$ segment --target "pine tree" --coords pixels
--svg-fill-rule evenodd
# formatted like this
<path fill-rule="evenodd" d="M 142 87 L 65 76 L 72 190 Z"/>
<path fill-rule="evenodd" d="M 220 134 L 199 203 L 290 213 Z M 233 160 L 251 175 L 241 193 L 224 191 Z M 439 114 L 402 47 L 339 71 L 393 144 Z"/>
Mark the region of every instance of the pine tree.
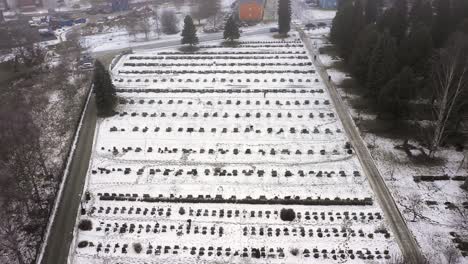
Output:
<path fill-rule="evenodd" d="M 231 16 L 227 21 L 225 25 L 224 34 L 224 39 L 232 42 L 235 40 L 240 38 L 240 35 L 239 28 L 233 17 Z"/>
<path fill-rule="evenodd" d="M 116 92 L 109 73 L 105 68 L 103 64 L 98 60 L 96 60 L 94 70 L 94 87 L 96 103 L 99 116 L 104 117 L 110 116 L 114 114 L 114 108 L 116 101 Z"/>
<path fill-rule="evenodd" d="M 339 3 L 337 12 L 333 20 L 330 34 L 330 38 L 333 43 L 339 47 L 344 43 L 346 30 L 348 22 L 352 20 L 352 5 L 351 1 L 340 1 Z"/>
<path fill-rule="evenodd" d="M 460 25 L 460 24 L 463 20 L 468 18 L 468 1 L 466 0 L 452 0 L 452 13 L 451 11 L 452 19 L 452 26 L 456 27 Z"/>
<path fill-rule="evenodd" d="M 193 22 L 192 18 L 188 15 L 187 15 L 184 20 L 184 27 L 181 34 L 183 38 L 182 37 L 181 43 L 184 44 L 188 44 L 191 46 L 197 45 L 199 42 L 199 40 L 196 33 L 196 29 Z"/>
<path fill-rule="evenodd" d="M 392 8 L 386 10 L 383 15 L 378 22 L 379 28 L 381 32 L 388 30 L 398 43 L 403 39 L 406 34 L 408 23 L 408 6 L 406 0 L 396 0 L 396 1 Z"/>
<path fill-rule="evenodd" d="M 279 33 L 284 36 L 288 36 L 287 35 L 290 30 L 291 16 L 292 13 L 291 8 L 291 1 L 289 0 L 279 0 L 278 11 L 278 19 Z"/>
<path fill-rule="evenodd" d="M 432 5 L 430 1 L 426 0 L 417 0 L 414 4 L 410 12 L 409 17 L 409 21 L 412 26 L 414 26 L 417 24 L 421 23 L 427 27 L 427 28 L 431 28 L 432 27 L 433 19 L 433 14 Z"/>
<path fill-rule="evenodd" d="M 416 84 L 414 74 L 410 67 L 404 67 L 401 72 L 386 84 L 381 90 L 378 97 L 378 104 L 381 111 L 392 114 L 394 118 L 399 118 L 409 113 L 409 109 L 408 111 L 409 100 L 414 97 L 416 88 Z"/>
<path fill-rule="evenodd" d="M 350 60 L 350 67 L 354 76 L 362 83 L 367 83 L 367 75 L 369 71 L 369 65 L 373 50 L 377 43 L 379 35 L 377 29 L 375 25 L 368 25 L 358 36 Z"/>
<path fill-rule="evenodd" d="M 451 22 L 450 13 L 450 1 L 446 0 L 436 0 L 435 5 L 436 12 L 434 24 L 432 31 L 432 35 L 434 42 L 435 48 L 441 48 L 448 38 L 450 33 L 450 26 Z"/>
<path fill-rule="evenodd" d="M 457 31 L 458 29 L 458 31 L 463 33 L 467 35 L 468 35 L 468 18 L 464 20 L 458 25 Z"/>
<path fill-rule="evenodd" d="M 397 67 L 396 50 L 396 46 L 395 41 L 388 31 L 386 31 L 380 35 L 377 44 L 373 50 L 371 59 L 369 64 L 369 68 L 367 86 L 370 91 L 372 95 L 378 95 L 380 90 L 394 75 L 396 72 Z"/>
<path fill-rule="evenodd" d="M 363 8 L 359 1 L 348 1 L 341 5 L 334 19 L 330 35 L 331 41 L 336 45 L 341 56 L 346 59 L 350 56 L 353 49 L 353 45 L 356 37 L 365 25 L 365 20 Z"/>
<path fill-rule="evenodd" d="M 375 23 L 377 20 L 379 9 L 379 0 L 367 0 L 366 3 L 365 11 L 366 21 L 367 24 Z"/>
<path fill-rule="evenodd" d="M 402 41 L 401 46 L 399 50 L 399 57 L 400 67 L 407 66 L 411 67 L 416 74 L 420 76 L 427 74 L 429 67 L 429 61 L 431 57 L 433 50 L 432 37 L 428 28 L 424 24 L 420 23 L 411 27 L 410 32 L 406 38 Z"/>
<path fill-rule="evenodd" d="M 406 34 L 407 29 L 408 25 L 408 5 L 407 0 L 396 0 L 394 7 L 396 11 L 396 20 L 391 28 L 390 28 L 392 36 L 396 38 L 398 44 L 402 39 L 403 39 Z"/>

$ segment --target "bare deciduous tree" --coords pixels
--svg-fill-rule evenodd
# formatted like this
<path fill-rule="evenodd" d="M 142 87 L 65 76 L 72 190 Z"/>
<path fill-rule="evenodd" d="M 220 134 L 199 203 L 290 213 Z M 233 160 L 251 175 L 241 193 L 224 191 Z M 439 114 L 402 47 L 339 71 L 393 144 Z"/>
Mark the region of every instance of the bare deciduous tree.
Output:
<path fill-rule="evenodd" d="M 179 32 L 178 24 L 178 20 L 174 11 L 172 10 L 164 10 L 161 16 L 161 21 L 162 31 L 166 34 L 175 34 Z"/>
<path fill-rule="evenodd" d="M 408 201 L 409 203 L 407 208 L 413 215 L 412 223 L 413 222 L 415 222 L 417 218 L 421 216 L 421 211 L 423 208 L 423 204 L 422 197 L 418 194 L 414 193 L 416 194 L 413 194 L 408 197 Z"/>
<path fill-rule="evenodd" d="M 468 39 L 462 34 L 455 34 L 449 42 L 446 48 L 440 50 L 433 60 L 432 74 L 434 94 L 434 107 L 433 107 L 435 119 L 432 138 L 430 144 L 430 156 L 433 156 L 442 142 L 445 136 L 447 127 L 452 116 L 461 105 L 463 100 L 462 96 L 468 89 Z"/>
<path fill-rule="evenodd" d="M 20 232 L 18 232 L 18 226 L 15 220 L 15 218 L 10 215 L 5 213 L 5 210 L 1 210 L 4 212 L 0 216 L 0 247 L 4 250 L 2 250 L 4 254 L 13 259 L 16 259 L 17 263 L 22 264 L 26 264 L 27 262 L 23 254 L 21 245 Z"/>
<path fill-rule="evenodd" d="M 448 246 L 443 253 L 444 257 L 446 258 L 447 264 L 458 264 L 460 260 L 460 255 L 459 250 L 452 246 Z"/>

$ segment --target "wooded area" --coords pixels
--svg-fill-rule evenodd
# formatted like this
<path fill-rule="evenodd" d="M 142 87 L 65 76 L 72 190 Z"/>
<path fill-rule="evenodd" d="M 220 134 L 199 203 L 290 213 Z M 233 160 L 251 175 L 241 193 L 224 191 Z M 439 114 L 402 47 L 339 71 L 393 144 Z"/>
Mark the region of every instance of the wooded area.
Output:
<path fill-rule="evenodd" d="M 416 103 L 423 103 L 432 109 L 430 124 L 420 125 L 421 134 L 419 138 L 428 150 L 427 156 L 433 157 L 440 146 L 445 144 L 447 136 L 460 136 L 461 123 L 466 115 L 467 105 L 468 78 L 466 71 L 468 64 L 468 2 L 464 0 L 417 0 L 413 1 L 396 0 L 392 7 L 384 9 L 381 1 L 356 0 L 350 1 L 341 0 L 339 4 L 338 12 L 333 22 L 330 38 L 337 48 L 340 56 L 344 59 L 352 74 L 361 86 L 365 88 L 366 97 L 375 104 L 379 117 L 392 120 L 416 120 L 416 113 L 412 112 L 410 106 Z"/>

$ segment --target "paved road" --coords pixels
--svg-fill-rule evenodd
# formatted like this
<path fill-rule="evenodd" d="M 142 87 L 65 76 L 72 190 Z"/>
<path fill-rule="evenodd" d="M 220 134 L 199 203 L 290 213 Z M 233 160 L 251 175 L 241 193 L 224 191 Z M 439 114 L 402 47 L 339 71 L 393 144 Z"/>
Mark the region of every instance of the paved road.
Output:
<path fill-rule="evenodd" d="M 376 195 L 383 210 L 387 220 L 396 238 L 405 259 L 405 263 L 416 264 L 424 263 L 424 259 L 421 253 L 420 248 L 400 212 L 375 163 L 369 151 L 351 117 L 336 87 L 333 82 L 328 81 L 328 74 L 311 42 L 309 38 L 304 32 L 299 29 L 300 35 L 304 42 L 307 49 L 312 56 L 318 56 L 314 63 L 318 71 L 328 88 L 329 92 L 338 114 L 343 124 L 345 130 L 358 156 L 362 166 L 369 180 L 371 187 Z"/>
<path fill-rule="evenodd" d="M 63 188 L 63 194 L 59 203 L 56 214 L 45 249 L 41 264 L 63 264 L 67 262 L 70 244 L 73 238 L 73 232 L 79 206 L 88 168 L 92 149 L 97 116 L 94 95 L 91 95 L 85 114 L 76 147 L 74 156 L 71 162 L 69 170 L 69 174 Z"/>
<path fill-rule="evenodd" d="M 136 50 L 144 50 L 162 48 L 177 46 L 181 45 L 179 37 L 178 39 L 174 39 L 166 41 L 160 41 L 153 43 L 147 44 L 141 43 L 131 47 L 123 48 L 109 49 L 104 51 L 92 52 L 94 57 L 100 57 L 112 53 L 119 53 L 123 51 L 131 49 Z M 218 32 L 220 33 L 205 34 L 199 35 L 199 42 L 205 42 L 219 40 L 223 40 L 223 32 Z M 264 28 L 260 28 L 246 31 L 240 34 L 244 37 L 268 33 L 270 29 L 268 26 Z"/>

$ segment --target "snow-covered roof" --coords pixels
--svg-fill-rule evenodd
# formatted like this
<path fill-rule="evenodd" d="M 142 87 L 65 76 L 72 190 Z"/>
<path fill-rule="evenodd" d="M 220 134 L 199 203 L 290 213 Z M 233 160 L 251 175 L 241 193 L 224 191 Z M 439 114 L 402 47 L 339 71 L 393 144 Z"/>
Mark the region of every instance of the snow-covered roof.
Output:
<path fill-rule="evenodd" d="M 256 3 L 260 5 L 263 5 L 264 1 L 265 0 L 239 0 L 239 2 L 238 0 L 239 4 L 245 4 L 252 3 Z"/>

